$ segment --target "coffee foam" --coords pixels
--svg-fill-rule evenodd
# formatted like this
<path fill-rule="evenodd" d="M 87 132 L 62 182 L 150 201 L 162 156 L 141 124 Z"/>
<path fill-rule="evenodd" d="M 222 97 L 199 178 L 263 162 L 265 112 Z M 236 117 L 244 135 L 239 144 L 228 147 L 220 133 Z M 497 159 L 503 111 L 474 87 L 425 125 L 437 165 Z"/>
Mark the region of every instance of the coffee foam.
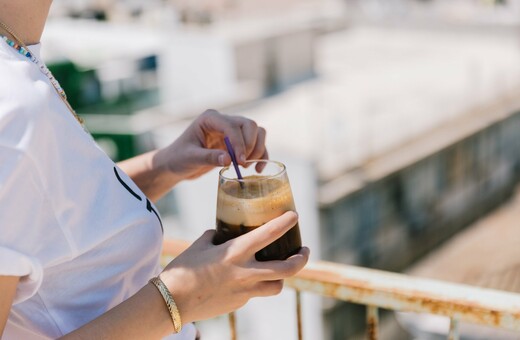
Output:
<path fill-rule="evenodd" d="M 290 210 L 295 211 L 292 194 L 289 183 L 285 182 L 265 196 L 257 198 L 240 198 L 231 195 L 222 190 L 219 191 L 217 203 L 217 218 L 226 224 L 249 226 L 254 227 L 259 226 L 277 217 Z"/>

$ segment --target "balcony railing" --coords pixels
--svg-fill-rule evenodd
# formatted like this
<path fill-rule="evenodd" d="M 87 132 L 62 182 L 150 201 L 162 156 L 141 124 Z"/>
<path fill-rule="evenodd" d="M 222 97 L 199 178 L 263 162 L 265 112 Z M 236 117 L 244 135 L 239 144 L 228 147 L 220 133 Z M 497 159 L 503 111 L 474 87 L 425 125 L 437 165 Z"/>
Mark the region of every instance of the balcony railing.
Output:
<path fill-rule="evenodd" d="M 520 331 L 520 295 L 500 291 L 413 277 L 406 275 L 352 266 L 320 261 L 311 263 L 296 276 L 285 281 L 285 285 L 296 291 L 296 310 L 298 323 L 298 339 L 303 339 L 301 323 L 301 305 L 300 292 L 307 292 L 367 306 L 367 339 L 378 339 L 378 309 L 382 308 L 397 311 L 435 314 L 447 317 L 451 320 L 447 338 L 451 340 L 459 339 L 459 322 L 463 321 L 515 331 Z M 164 256 L 174 257 L 188 246 L 187 242 L 168 240 L 164 242 Z M 230 322 L 232 339 L 236 339 L 234 315 L 230 314 Z"/>

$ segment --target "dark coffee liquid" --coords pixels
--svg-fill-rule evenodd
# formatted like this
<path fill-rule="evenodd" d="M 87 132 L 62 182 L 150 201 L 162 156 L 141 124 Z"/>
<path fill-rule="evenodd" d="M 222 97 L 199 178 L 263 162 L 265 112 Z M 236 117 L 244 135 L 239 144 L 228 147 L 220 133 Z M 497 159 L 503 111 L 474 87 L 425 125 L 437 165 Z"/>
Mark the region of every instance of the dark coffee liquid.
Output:
<path fill-rule="evenodd" d="M 281 237 L 255 254 L 256 259 L 259 261 L 284 260 L 300 251 L 301 247 L 301 239 L 299 225 L 297 224 Z M 217 219 L 216 223 L 217 225 L 217 231 L 213 241 L 214 244 L 218 245 L 244 234 L 256 228 L 257 227 L 252 227 L 240 225 L 234 225 L 228 224 Z"/>

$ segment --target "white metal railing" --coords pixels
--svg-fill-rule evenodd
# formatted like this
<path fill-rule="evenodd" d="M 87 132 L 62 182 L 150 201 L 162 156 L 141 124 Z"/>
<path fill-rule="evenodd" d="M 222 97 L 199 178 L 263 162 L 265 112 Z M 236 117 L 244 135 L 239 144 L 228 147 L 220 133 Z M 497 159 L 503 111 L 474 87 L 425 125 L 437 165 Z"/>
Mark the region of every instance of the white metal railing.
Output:
<path fill-rule="evenodd" d="M 311 263 L 296 276 L 286 280 L 286 285 L 298 291 L 304 291 L 354 303 L 367 305 L 367 333 L 369 339 L 378 339 L 378 308 L 383 308 L 398 311 L 435 314 L 451 318 L 448 339 L 458 339 L 459 321 L 464 321 L 516 331 L 520 331 L 520 295 L 516 294 L 464 285 L 414 277 L 406 275 L 358 267 L 325 262 Z"/>
<path fill-rule="evenodd" d="M 459 340 L 459 322 L 463 321 L 516 331 L 520 331 L 520 295 L 501 291 L 414 277 L 407 275 L 359 267 L 321 261 L 308 264 L 303 270 L 294 277 L 285 280 L 285 285 L 296 290 L 298 338 L 303 339 L 301 323 L 301 305 L 300 292 L 307 292 L 367 306 L 367 339 L 378 339 L 378 309 L 383 308 L 398 311 L 434 314 L 449 317 L 451 321 L 448 336 L 449 340 Z M 168 240 L 164 244 L 164 255 L 175 256 L 187 247 L 187 242 Z M 232 312 L 230 319 L 232 339 L 236 339 L 235 317 Z"/>

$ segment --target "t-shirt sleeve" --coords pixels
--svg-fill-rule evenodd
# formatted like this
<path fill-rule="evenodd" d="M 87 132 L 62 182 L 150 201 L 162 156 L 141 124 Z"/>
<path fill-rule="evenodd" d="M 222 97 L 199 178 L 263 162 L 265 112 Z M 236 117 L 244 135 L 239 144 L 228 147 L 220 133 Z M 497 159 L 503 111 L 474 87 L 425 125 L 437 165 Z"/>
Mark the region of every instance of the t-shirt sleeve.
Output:
<path fill-rule="evenodd" d="M 43 277 L 42 272 L 42 268 L 38 259 L 26 255 L 14 250 L 0 246 L 0 275 L 7 276 L 18 276 L 20 279 L 14 300 L 14 304 L 24 301 L 34 295 L 38 289 L 41 283 Z"/>
<path fill-rule="evenodd" d="M 37 173 L 34 164 L 24 152 L 12 146 L 2 145 L 0 138 L 0 276 L 19 276 L 20 280 L 16 292 L 14 303 L 22 302 L 35 294 L 42 281 L 42 266 L 39 257 L 41 253 L 42 244 L 45 240 L 45 230 L 42 230 L 42 209 L 45 199 L 37 180 Z"/>

